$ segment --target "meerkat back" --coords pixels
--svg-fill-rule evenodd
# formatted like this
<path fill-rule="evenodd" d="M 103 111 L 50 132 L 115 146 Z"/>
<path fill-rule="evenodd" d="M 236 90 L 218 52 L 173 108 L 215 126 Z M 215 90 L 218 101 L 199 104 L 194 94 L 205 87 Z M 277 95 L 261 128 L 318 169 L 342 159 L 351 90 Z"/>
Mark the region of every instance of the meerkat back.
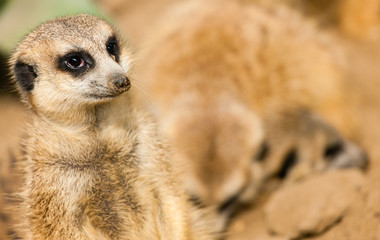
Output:
<path fill-rule="evenodd" d="M 20 43 L 11 60 L 12 70 L 17 88 L 23 100 L 29 108 L 33 120 L 28 129 L 28 138 L 25 144 L 25 181 L 20 208 L 22 221 L 19 232 L 26 239 L 213 239 L 211 225 L 197 218 L 201 213 L 194 213 L 183 192 L 178 186 L 176 176 L 172 169 L 167 150 L 161 141 L 149 116 L 134 103 L 134 95 L 129 90 L 131 83 L 129 79 L 131 64 L 131 53 L 111 26 L 99 18 L 87 14 L 60 18 L 47 22 L 37 28 Z"/>

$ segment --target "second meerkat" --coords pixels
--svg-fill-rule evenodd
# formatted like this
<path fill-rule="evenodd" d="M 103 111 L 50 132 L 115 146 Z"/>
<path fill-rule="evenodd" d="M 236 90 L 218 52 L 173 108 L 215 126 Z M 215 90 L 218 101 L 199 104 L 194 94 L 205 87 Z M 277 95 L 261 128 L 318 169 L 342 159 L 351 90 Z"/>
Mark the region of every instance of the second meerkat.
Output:
<path fill-rule="evenodd" d="M 129 73 L 131 65 L 131 54 L 121 41 L 111 26 L 99 18 L 87 14 L 56 19 L 43 24 L 32 32 L 21 42 L 11 60 L 12 70 L 19 92 L 31 111 L 33 120 L 28 130 L 30 136 L 26 142 L 25 181 L 22 208 L 24 219 L 21 232 L 25 239 L 213 239 L 206 229 L 208 225 L 197 218 L 179 187 L 167 156 L 167 152 L 156 134 L 155 125 L 145 113 L 137 107 L 132 93 L 122 94 L 130 88 Z"/>

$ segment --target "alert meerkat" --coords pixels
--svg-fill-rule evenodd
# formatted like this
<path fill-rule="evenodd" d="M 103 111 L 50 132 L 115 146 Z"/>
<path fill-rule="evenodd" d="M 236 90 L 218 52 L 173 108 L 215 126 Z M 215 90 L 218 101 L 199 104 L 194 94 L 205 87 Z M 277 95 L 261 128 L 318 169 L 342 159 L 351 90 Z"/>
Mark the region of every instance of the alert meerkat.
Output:
<path fill-rule="evenodd" d="M 175 7 L 165 15 L 166 19 L 149 34 L 150 40 L 143 56 L 141 75 L 147 86 L 152 99 L 150 103 L 158 118 L 163 132 L 168 138 L 173 147 L 179 168 L 183 168 L 182 176 L 186 188 L 196 202 L 206 205 L 218 205 L 221 214 L 226 216 L 237 202 L 252 199 L 260 188 L 263 180 L 273 176 L 296 179 L 313 171 L 351 166 L 363 167 L 367 162 L 362 150 L 354 144 L 346 140 L 333 126 L 349 133 L 352 126 L 344 95 L 344 89 L 339 70 L 330 54 L 326 40 L 319 36 L 311 25 L 289 9 L 228 1 L 189 1 Z"/>
<path fill-rule="evenodd" d="M 194 211 L 180 188 L 164 145 L 159 139 L 154 124 L 146 113 L 138 107 L 131 92 L 124 94 L 130 87 L 131 52 L 111 26 L 99 18 L 88 15 L 77 15 L 52 20 L 43 24 L 32 32 L 20 43 L 11 59 L 12 70 L 17 87 L 32 116 L 32 122 L 28 128 L 28 138 L 25 143 L 25 181 L 21 207 L 23 221 L 20 228 L 21 235 L 26 239 L 213 239 L 212 226 L 203 213 Z"/>

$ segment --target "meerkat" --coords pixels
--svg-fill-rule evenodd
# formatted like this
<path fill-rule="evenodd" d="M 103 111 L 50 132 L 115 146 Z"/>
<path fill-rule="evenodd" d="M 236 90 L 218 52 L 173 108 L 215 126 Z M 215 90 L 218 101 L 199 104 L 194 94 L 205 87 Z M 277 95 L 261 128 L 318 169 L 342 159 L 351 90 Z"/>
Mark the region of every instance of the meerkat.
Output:
<path fill-rule="evenodd" d="M 156 131 L 155 124 L 135 100 L 134 93 L 128 91 L 131 85 L 129 78 L 132 64 L 131 50 L 124 43 L 112 27 L 103 20 L 90 15 L 77 15 L 60 18 L 46 22 L 29 34 L 18 46 L 11 59 L 11 68 L 19 93 L 31 112 L 32 121 L 28 129 L 28 138 L 25 142 L 25 178 L 24 189 L 21 194 L 23 200 L 20 208 L 23 221 L 20 226 L 20 235 L 26 239 L 214 239 L 212 226 L 204 212 L 195 211 L 179 185 L 169 159 L 168 152 Z"/>
<path fill-rule="evenodd" d="M 238 201 L 252 201 L 265 180 L 274 176 L 282 179 L 286 177 L 297 179 L 314 171 L 352 166 L 363 167 L 366 163 L 365 153 L 359 147 L 347 140 L 341 132 L 350 133 L 353 125 L 350 118 L 339 68 L 331 55 L 327 40 L 320 36 L 311 24 L 289 9 L 279 7 L 229 1 L 188 1 L 174 7 L 163 16 L 164 20 L 148 34 L 150 38 L 142 58 L 140 74 L 152 100 L 148 102 L 159 120 L 162 132 L 167 136 L 174 150 L 177 166 L 183 169 L 182 176 L 185 187 L 197 204 L 219 206 L 220 216 L 228 216 Z"/>

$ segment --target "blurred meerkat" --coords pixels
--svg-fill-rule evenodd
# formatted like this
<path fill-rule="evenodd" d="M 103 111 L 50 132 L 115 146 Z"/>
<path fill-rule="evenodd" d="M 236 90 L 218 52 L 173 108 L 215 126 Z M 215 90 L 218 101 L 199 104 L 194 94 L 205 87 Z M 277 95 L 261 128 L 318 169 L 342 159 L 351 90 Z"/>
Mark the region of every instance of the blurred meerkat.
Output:
<path fill-rule="evenodd" d="M 158 118 L 163 132 L 168 138 L 174 150 L 178 166 L 184 170 L 182 175 L 186 189 L 197 204 L 217 205 L 222 215 L 228 215 L 238 201 L 247 201 L 253 198 L 265 179 L 273 176 L 296 179 L 313 171 L 352 166 L 363 167 L 367 161 L 361 149 L 341 136 L 334 126 L 348 134 L 355 124 L 351 121 L 340 73 L 329 51 L 328 43 L 315 32 L 313 26 L 289 9 L 228 1 L 189 1 L 173 8 L 165 17 L 161 25 L 155 26 L 149 36 L 149 43 L 142 57 L 141 79 L 146 80 L 151 106 Z"/>
<path fill-rule="evenodd" d="M 24 101 L 31 111 L 33 120 L 28 129 L 28 138 L 25 144 L 25 185 L 22 194 L 23 201 L 21 208 L 23 219 L 20 229 L 21 235 L 26 239 L 213 239 L 211 221 L 201 212 L 194 211 L 179 186 L 168 157 L 168 152 L 159 139 L 154 124 L 138 105 L 132 93 L 124 94 L 130 87 L 131 51 L 123 43 L 111 26 L 99 18 L 88 15 L 77 15 L 49 21 L 37 28 L 20 43 L 11 59 L 12 70 L 17 87 Z"/>

